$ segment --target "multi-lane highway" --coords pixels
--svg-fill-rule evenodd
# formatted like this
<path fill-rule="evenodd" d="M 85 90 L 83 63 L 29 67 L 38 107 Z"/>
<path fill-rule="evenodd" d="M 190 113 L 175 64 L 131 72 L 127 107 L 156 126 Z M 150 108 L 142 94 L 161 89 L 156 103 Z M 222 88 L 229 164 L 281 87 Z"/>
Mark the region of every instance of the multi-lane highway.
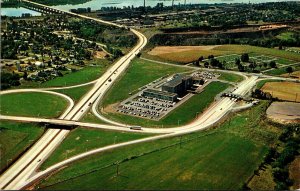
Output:
<path fill-rule="evenodd" d="M 211 121 L 217 121 L 233 109 L 235 101 L 228 98 L 223 98 L 212 105 L 200 116 L 198 120 L 194 120 L 192 123 L 180 127 L 168 128 L 149 128 L 143 127 L 141 131 L 138 131 L 139 132 L 145 133 L 158 134 L 175 133 L 183 131 L 198 130 L 203 128 L 207 128 L 207 125 L 204 125 L 204 122 L 208 120 Z M 9 120 L 27 122 L 49 123 L 53 124 L 70 126 L 73 125 L 77 126 L 94 128 L 118 131 L 137 132 L 137 131 L 129 128 L 125 125 L 105 125 L 75 121 L 71 120 L 63 119 L 50 119 L 31 117 L 9 116 L 0 115 L 0 120 Z M 239 87 L 233 92 L 240 95 L 245 95 L 248 91 L 250 89 L 255 85 L 255 81 L 256 77 L 252 77 L 240 83 Z"/>
<path fill-rule="evenodd" d="M 68 130 L 50 129 L 43 135 L 43 137 L 34 144 L 31 149 L 27 152 L 14 164 L 6 171 L 1 175 L 0 180 L 0 189 L 12 190 L 16 189 L 20 189 L 23 184 L 35 171 L 39 166 L 60 143 L 67 135 L 69 132 Z M 130 30 L 139 38 L 137 45 L 127 54 L 121 58 L 105 73 L 98 79 L 92 89 L 81 99 L 79 103 L 74 106 L 71 110 L 67 110 L 59 119 L 72 120 L 76 121 L 80 119 L 89 109 L 91 105 L 98 97 L 103 95 L 111 86 L 113 82 L 117 79 L 120 74 L 122 74 L 128 66 L 130 62 L 141 50 L 147 43 L 147 40 L 145 36 L 139 32 L 133 29 Z M 98 19 L 88 17 L 65 11 L 60 11 L 70 15 L 99 22 L 99 23 L 111 25 L 117 27 L 124 27 L 113 23 L 109 22 Z M 41 6 L 48 7 L 43 5 L 24 0 L 24 2 L 35 4 Z"/>
<path fill-rule="evenodd" d="M 59 119 L 44 119 L 7 116 L 0 116 L 0 119 L 7 119 L 24 121 L 47 122 L 69 125 L 91 126 L 91 127 L 107 129 L 113 130 L 132 131 L 123 125 L 115 122 L 110 122 L 115 125 L 103 125 L 91 124 L 76 122 L 93 106 L 94 111 L 96 112 L 97 104 L 103 97 L 105 93 L 125 70 L 129 66 L 130 62 L 141 50 L 147 43 L 146 37 L 141 33 L 133 29 L 129 29 L 138 37 L 139 40 L 136 46 L 127 54 L 121 58 L 98 79 L 94 83 L 93 88 L 73 107 L 68 109 L 61 115 Z M 1 175 L 0 180 L 0 189 L 11 190 L 22 188 L 32 181 L 35 181 L 33 177 L 38 178 L 45 174 L 35 174 L 38 167 L 51 153 L 61 142 L 68 134 L 69 130 L 51 129 L 45 133 L 41 139 L 36 142 L 20 159 Z M 222 98 L 211 106 L 196 120 L 192 123 L 181 127 L 175 128 L 160 129 L 152 128 L 145 128 L 140 132 L 151 133 L 159 133 L 164 135 L 160 135 L 130 142 L 117 144 L 113 146 L 109 146 L 76 156 L 53 167 L 45 173 L 52 172 L 50 171 L 68 163 L 98 152 L 102 152 L 105 150 L 138 143 L 174 136 L 176 136 L 204 129 L 210 127 L 223 117 L 233 108 L 235 101 L 228 98 Z M 232 93 L 237 94 L 242 96 L 248 93 L 254 86 L 257 80 L 258 76 L 246 77 L 245 75 L 245 80 L 239 84 Z M 113 23 L 65 11 L 59 10 L 59 11 L 69 15 L 91 20 L 117 27 L 124 27 Z M 37 3 L 33 3 L 27 0 L 22 0 L 25 2 L 53 9 L 52 7 L 45 6 Z M 23 90 L 15 90 L 20 92 Z"/>
<path fill-rule="evenodd" d="M 228 98 L 222 98 L 208 109 L 197 120 L 190 124 L 181 127 L 164 129 L 144 128 L 143 132 L 152 133 L 163 133 L 163 135 L 156 136 L 139 140 L 119 144 L 98 149 L 81 154 L 59 163 L 43 172 L 41 172 L 35 175 L 33 174 L 40 164 L 51 152 L 69 131 L 65 130 L 48 130 L 46 134 L 40 139 L 34 147 L 28 152 L 15 164 L 6 172 L 2 175 L 0 184 L 3 185 L 3 182 L 8 182 L 1 189 L 18 189 L 22 188 L 36 179 L 64 165 L 87 156 L 110 149 L 116 148 L 133 144 L 165 138 L 184 134 L 205 129 L 213 125 L 231 110 L 235 102 Z M 233 93 L 241 95 L 245 95 L 255 84 L 257 77 L 251 77 L 240 83 L 240 84 Z M 103 128 L 114 130 L 124 130 L 133 131 L 123 127 L 119 127 L 102 125 Z M 56 120 L 59 121 L 65 121 L 67 125 L 71 121 L 65 120 Z M 62 119 L 68 115 L 63 114 L 61 118 Z M 82 125 L 79 121 L 76 125 Z M 31 174 L 35 178 L 29 178 Z M 55 139 L 55 141 L 51 141 L 51 139 Z"/>

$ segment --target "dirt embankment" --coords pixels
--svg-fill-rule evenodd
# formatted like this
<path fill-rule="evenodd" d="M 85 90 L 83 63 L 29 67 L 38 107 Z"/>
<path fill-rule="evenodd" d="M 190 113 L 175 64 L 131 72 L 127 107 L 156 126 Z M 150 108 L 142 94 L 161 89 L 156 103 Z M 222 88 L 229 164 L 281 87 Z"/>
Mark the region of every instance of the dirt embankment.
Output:
<path fill-rule="evenodd" d="M 271 106 L 267 109 L 267 113 L 266 111 L 268 117 L 273 120 L 280 123 L 300 123 L 300 103 L 286 102 L 275 102 L 270 105 Z"/>

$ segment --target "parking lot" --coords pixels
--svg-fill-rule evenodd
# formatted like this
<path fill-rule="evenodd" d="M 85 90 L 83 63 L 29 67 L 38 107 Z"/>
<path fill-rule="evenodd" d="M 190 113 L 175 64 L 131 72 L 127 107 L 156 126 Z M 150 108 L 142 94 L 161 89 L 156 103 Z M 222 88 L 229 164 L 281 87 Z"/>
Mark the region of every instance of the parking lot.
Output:
<path fill-rule="evenodd" d="M 147 118 L 155 120 L 158 120 L 166 114 L 171 110 L 172 110 L 176 103 L 177 102 L 165 101 L 167 100 L 162 100 L 155 98 L 136 96 L 132 101 L 128 100 L 127 100 L 123 102 L 118 107 L 117 111 L 126 114 L 141 117 Z"/>
<path fill-rule="evenodd" d="M 190 75 L 195 79 L 194 84 L 196 92 L 192 93 L 191 92 L 180 98 L 175 102 L 161 99 L 152 97 L 147 97 L 143 95 L 143 91 L 148 88 L 152 89 L 159 90 L 164 83 L 166 83 L 169 77 L 163 77 L 156 80 L 138 89 L 140 91 L 132 95 L 128 98 L 115 107 L 116 111 L 123 114 L 132 116 L 144 118 L 152 120 L 159 120 L 177 107 L 182 104 L 196 93 L 200 93 L 203 89 L 209 82 L 206 81 L 212 81 L 218 78 L 220 74 L 210 72 L 202 71 L 198 71 Z M 199 83 L 202 79 L 203 83 Z M 203 85 L 201 84 L 206 83 Z"/>

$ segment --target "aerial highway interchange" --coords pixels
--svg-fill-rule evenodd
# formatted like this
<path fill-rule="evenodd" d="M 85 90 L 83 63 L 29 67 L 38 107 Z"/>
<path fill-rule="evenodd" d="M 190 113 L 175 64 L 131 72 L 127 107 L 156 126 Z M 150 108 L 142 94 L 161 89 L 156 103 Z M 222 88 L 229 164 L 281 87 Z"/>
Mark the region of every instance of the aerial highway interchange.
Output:
<path fill-rule="evenodd" d="M 69 134 L 70 130 L 62 129 L 49 129 L 44 134 L 26 153 L 3 173 L 0 178 L 0 189 L 5 190 L 10 190 L 23 189 L 55 170 L 69 163 L 87 156 L 107 150 L 148 141 L 177 136 L 205 129 L 211 127 L 230 112 L 234 107 L 236 103 L 234 99 L 227 98 L 223 98 L 213 104 L 201 115 L 191 123 L 183 126 L 170 128 L 150 128 L 143 127 L 139 132 L 153 134 L 152 137 L 145 138 L 138 140 L 112 145 L 86 152 L 63 161 L 41 172 L 37 172 L 38 168 L 64 139 Z M 57 119 L 50 119 L 31 117 L 8 116 L 2 115 L 0 117 L 1 120 L 6 120 L 30 122 L 40 122 L 64 125 L 72 125 L 84 127 L 88 127 L 118 131 L 138 132 L 136 130 L 130 129 L 127 125 L 107 119 L 98 112 L 97 106 L 107 92 L 121 75 L 125 72 L 133 58 L 147 45 L 147 38 L 140 32 L 134 29 L 130 28 L 131 32 L 135 34 L 139 39 L 137 44 L 125 55 L 118 60 L 99 78 L 92 82 L 93 87 L 76 105 L 69 97 L 62 94 L 48 91 L 52 88 L 36 89 L 19 89 L 15 90 L 1 91 L 1 95 L 10 93 L 27 92 L 42 92 L 51 93 L 60 96 L 64 99 L 68 100 L 69 105 L 65 112 Z M 244 77 L 243 81 L 237 84 L 232 93 L 237 95 L 244 96 L 250 92 L 259 80 L 266 79 L 276 79 L 294 81 L 296 80 L 279 77 L 275 77 L 258 74 L 243 74 L 239 72 L 234 72 Z M 78 121 L 91 109 L 98 118 L 110 124 L 104 125 L 81 122 Z M 111 25 L 117 27 L 124 28 L 125 26 L 102 20 L 66 11 L 56 10 L 62 13 L 84 19 L 89 19 L 104 24 Z M 26 0 L 22 1 L 46 8 L 53 9 L 54 8 Z"/>

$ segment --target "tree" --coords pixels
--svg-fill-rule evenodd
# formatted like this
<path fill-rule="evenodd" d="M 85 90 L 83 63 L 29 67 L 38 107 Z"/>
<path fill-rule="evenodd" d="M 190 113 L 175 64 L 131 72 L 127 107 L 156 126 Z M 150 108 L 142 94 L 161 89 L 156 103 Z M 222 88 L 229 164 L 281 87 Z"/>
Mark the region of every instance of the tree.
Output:
<path fill-rule="evenodd" d="M 275 61 L 271 61 L 269 64 L 271 68 L 276 68 L 276 62 Z"/>
<path fill-rule="evenodd" d="M 253 69 L 251 70 L 253 71 L 255 67 L 254 63 L 250 63 L 252 64 L 249 64 L 249 68 Z"/>
<path fill-rule="evenodd" d="M 213 59 L 214 57 L 214 55 L 210 55 L 209 54 L 208 59 Z"/>
<path fill-rule="evenodd" d="M 223 63 L 222 63 L 218 61 L 218 68 L 223 69 L 224 69 L 224 67 Z"/>
<path fill-rule="evenodd" d="M 241 55 L 241 61 L 244 62 L 249 62 L 249 55 L 246 53 L 245 53 Z"/>
<path fill-rule="evenodd" d="M 210 65 L 214 67 L 217 67 L 219 65 L 219 61 L 216 59 L 212 58 L 211 60 L 210 58 Z"/>
<path fill-rule="evenodd" d="M 210 63 L 206 62 L 204 63 L 204 67 L 208 68 L 209 64 Z"/>
<path fill-rule="evenodd" d="M 269 65 L 265 62 L 264 61 L 263 65 L 265 68 Z"/>
<path fill-rule="evenodd" d="M 28 75 L 26 71 L 25 71 L 23 75 L 23 79 L 26 80 L 27 80 Z"/>
<path fill-rule="evenodd" d="M 240 65 L 239 63 L 238 68 L 240 72 L 244 72 L 245 71 L 245 67 L 241 64 Z"/>
<path fill-rule="evenodd" d="M 235 61 L 235 64 L 239 66 L 240 64 L 240 59 L 237 58 Z"/>
<path fill-rule="evenodd" d="M 202 56 L 200 56 L 198 60 L 200 62 L 204 60 L 204 57 Z"/>
<path fill-rule="evenodd" d="M 293 72 L 293 68 L 290 66 L 286 68 L 286 72 L 290 74 L 289 75 Z"/>

